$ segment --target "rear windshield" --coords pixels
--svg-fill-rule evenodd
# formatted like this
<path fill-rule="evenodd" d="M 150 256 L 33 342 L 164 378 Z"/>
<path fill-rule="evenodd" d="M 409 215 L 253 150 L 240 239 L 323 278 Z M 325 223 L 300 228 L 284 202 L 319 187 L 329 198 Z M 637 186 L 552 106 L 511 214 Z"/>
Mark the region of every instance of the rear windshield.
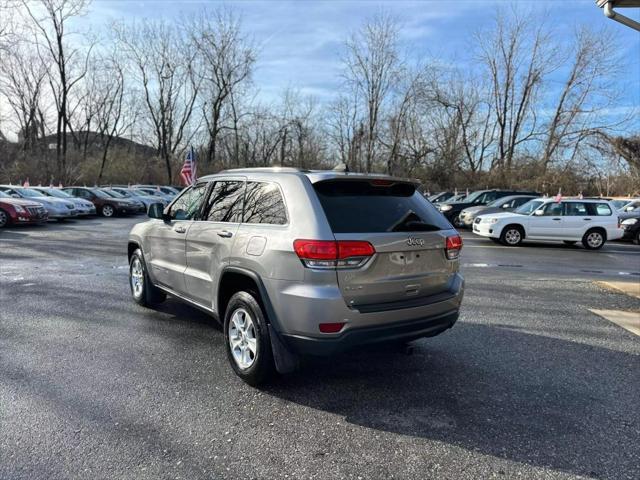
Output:
<path fill-rule="evenodd" d="M 369 233 L 392 232 L 434 231 L 452 228 L 445 218 L 415 189 L 414 185 L 406 183 L 396 183 L 389 185 L 377 185 L 369 181 L 327 181 L 315 183 L 314 187 L 327 218 L 334 233 Z"/>

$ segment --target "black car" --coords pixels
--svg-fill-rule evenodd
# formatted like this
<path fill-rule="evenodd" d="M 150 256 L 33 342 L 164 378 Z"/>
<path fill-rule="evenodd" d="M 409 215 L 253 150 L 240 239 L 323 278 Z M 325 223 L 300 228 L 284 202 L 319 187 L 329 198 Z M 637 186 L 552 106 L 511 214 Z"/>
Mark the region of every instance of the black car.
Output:
<path fill-rule="evenodd" d="M 487 190 L 480 190 L 472 192 L 461 201 L 453 202 L 444 202 L 437 205 L 437 207 L 452 224 L 456 227 L 461 227 L 460 214 L 463 209 L 474 206 L 486 205 L 500 198 L 513 195 L 525 195 L 540 196 L 538 192 L 526 191 L 492 189 Z"/>
<path fill-rule="evenodd" d="M 634 241 L 636 244 L 640 245 L 640 213 L 633 216 L 625 218 L 621 223 L 621 224 L 624 229 L 623 239 L 630 240 Z"/>

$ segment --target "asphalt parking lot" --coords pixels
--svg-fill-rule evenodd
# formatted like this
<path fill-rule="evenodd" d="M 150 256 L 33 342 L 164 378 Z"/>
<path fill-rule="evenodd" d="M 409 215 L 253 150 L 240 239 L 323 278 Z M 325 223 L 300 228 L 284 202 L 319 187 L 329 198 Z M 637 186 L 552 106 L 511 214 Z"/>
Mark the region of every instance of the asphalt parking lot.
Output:
<path fill-rule="evenodd" d="M 590 312 L 589 308 L 640 309 L 640 300 L 598 287 L 594 280 L 626 279 L 640 281 L 640 246 L 610 243 L 597 253 L 563 245 L 539 244 L 510 249 L 466 234 L 462 261 L 467 287 L 461 319 L 453 329 L 438 337 L 418 341 L 413 355 L 392 351 L 364 352 L 308 362 L 301 372 L 280 379 L 261 391 L 243 384 L 228 367 L 221 331 L 209 316 L 170 299 L 155 311 L 139 307 L 130 299 L 127 278 L 126 239 L 130 226 L 139 219 L 91 219 L 39 227 L 17 228 L 0 232 L 0 479 L 39 478 L 423 478 L 584 478 L 639 479 L 640 471 L 640 337 Z"/>

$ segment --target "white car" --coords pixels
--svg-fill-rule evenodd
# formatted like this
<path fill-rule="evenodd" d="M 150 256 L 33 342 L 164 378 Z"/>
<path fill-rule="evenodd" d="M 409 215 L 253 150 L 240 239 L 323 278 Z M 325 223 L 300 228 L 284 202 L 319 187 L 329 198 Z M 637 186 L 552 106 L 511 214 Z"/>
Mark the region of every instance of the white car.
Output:
<path fill-rule="evenodd" d="M 473 232 L 478 235 L 491 238 L 508 246 L 517 246 L 525 239 L 530 240 L 561 241 L 567 244 L 574 244 L 580 241 L 586 249 L 595 250 L 601 248 L 607 240 L 615 240 L 621 238 L 624 232 L 615 208 L 609 201 L 573 198 L 564 198 L 559 201 L 553 198 L 537 198 L 528 202 L 512 212 L 481 215 L 476 218 L 473 225 Z"/>

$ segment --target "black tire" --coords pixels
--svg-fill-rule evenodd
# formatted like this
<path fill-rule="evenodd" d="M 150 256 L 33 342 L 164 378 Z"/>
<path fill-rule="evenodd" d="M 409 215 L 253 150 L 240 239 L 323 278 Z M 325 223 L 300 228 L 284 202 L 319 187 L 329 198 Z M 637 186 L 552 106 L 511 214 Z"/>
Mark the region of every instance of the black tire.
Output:
<path fill-rule="evenodd" d="M 567 245 L 574 245 L 578 242 L 574 241 L 570 241 L 564 240 L 563 243 Z"/>
<path fill-rule="evenodd" d="M 275 373 L 275 368 L 266 318 L 262 309 L 254 295 L 245 291 L 239 291 L 232 296 L 227 305 L 224 318 L 224 334 L 227 356 L 233 370 L 245 383 L 255 387 L 267 382 Z M 236 324 L 239 320 L 244 321 L 244 325 L 251 324 L 247 331 L 241 333 Z M 243 350 L 247 354 L 247 358 L 251 363 L 247 366 L 242 366 L 238 357 L 243 355 Z M 251 351 L 250 342 L 255 339 L 254 351 Z M 231 345 L 234 338 L 236 343 L 235 350 Z"/>
<path fill-rule="evenodd" d="M 102 206 L 101 205 L 100 212 L 101 216 L 105 217 L 110 218 L 115 216 L 116 212 L 115 208 L 111 205 L 110 204 L 106 204 Z"/>
<path fill-rule="evenodd" d="M 584 235 L 582 239 L 582 243 L 585 249 L 592 250 L 597 250 L 603 247 L 606 241 L 606 233 L 603 229 L 595 228 L 587 231 Z"/>
<path fill-rule="evenodd" d="M 456 228 L 462 228 L 462 226 L 460 223 L 460 214 L 458 213 L 456 214 L 454 214 L 451 220 L 452 225 Z"/>
<path fill-rule="evenodd" d="M 500 242 L 507 246 L 517 246 L 521 244 L 524 237 L 524 231 L 522 227 L 518 225 L 507 225 L 502 231 L 500 237 Z"/>
<path fill-rule="evenodd" d="M 640 245 L 640 231 L 639 229 L 636 233 L 634 241 L 635 244 Z"/>
<path fill-rule="evenodd" d="M 129 273 L 129 283 L 133 299 L 137 304 L 144 306 L 149 306 L 163 302 L 166 298 L 166 294 L 162 291 L 153 285 L 149 278 L 143 256 L 140 249 L 136 249 L 132 255 L 130 260 Z M 141 271 L 134 274 L 134 268 L 136 271 L 139 265 Z M 142 281 L 142 285 L 138 287 L 136 280 Z"/>
<path fill-rule="evenodd" d="M 11 223 L 11 218 L 9 214 L 4 210 L 0 208 L 0 228 L 3 228 L 10 225 Z"/>

